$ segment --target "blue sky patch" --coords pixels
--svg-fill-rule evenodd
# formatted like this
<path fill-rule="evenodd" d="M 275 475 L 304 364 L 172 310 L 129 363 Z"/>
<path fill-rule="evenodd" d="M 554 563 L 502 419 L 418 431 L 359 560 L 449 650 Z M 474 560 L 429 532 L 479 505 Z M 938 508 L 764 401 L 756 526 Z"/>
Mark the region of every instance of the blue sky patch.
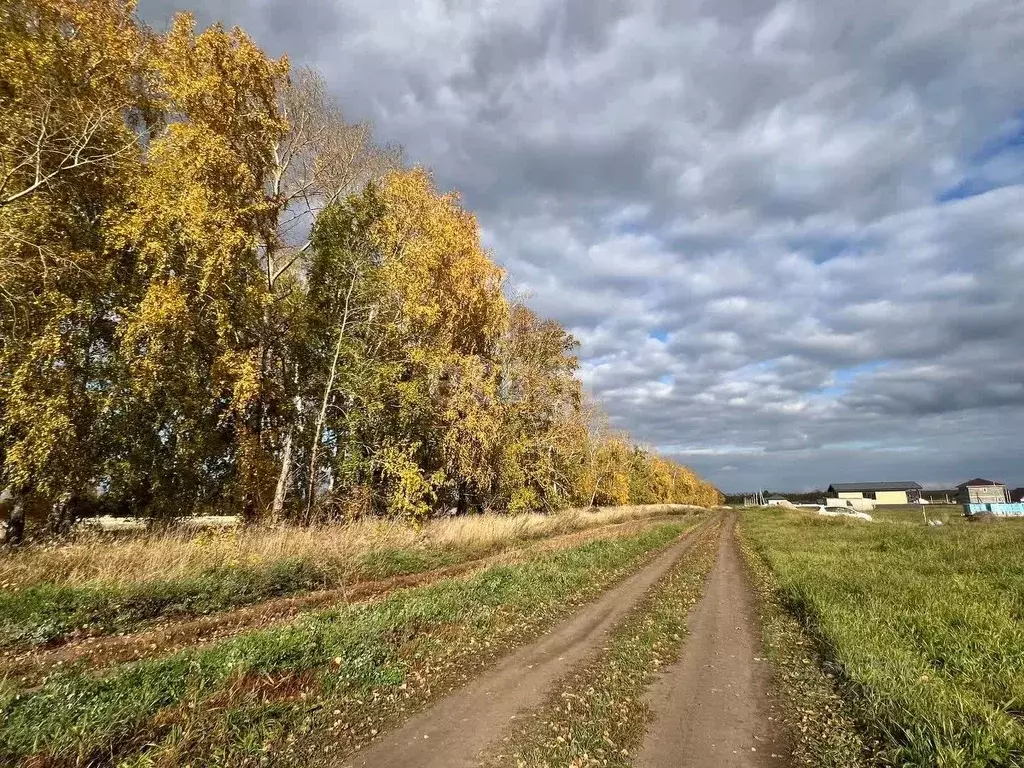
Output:
<path fill-rule="evenodd" d="M 849 389 L 849 385 L 860 376 L 871 374 L 887 366 L 890 361 L 884 360 L 879 360 L 838 369 L 833 372 L 833 384 L 820 390 L 819 393 L 828 397 L 837 397 L 846 393 Z"/>
<path fill-rule="evenodd" d="M 936 199 L 940 204 L 983 194 L 996 189 L 1021 183 L 1024 179 L 1024 115 L 1019 115 L 1010 128 L 989 141 L 977 152 L 969 158 L 968 166 L 962 179 L 955 185 L 939 193 Z"/>

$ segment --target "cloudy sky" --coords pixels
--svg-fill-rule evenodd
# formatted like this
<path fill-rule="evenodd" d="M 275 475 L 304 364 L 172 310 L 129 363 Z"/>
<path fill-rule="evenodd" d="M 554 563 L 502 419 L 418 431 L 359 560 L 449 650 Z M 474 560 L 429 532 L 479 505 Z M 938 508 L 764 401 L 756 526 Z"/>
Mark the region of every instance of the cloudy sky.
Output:
<path fill-rule="evenodd" d="M 694 467 L 725 490 L 812 488 L 840 481 L 911 479 L 930 485 L 954 484 L 978 475 L 1024 486 L 1024 4 L 1014 0 L 863 0 L 859 2 L 717 0 L 191 0 L 201 24 L 216 19 L 245 27 L 266 50 L 321 69 L 353 119 L 372 119 L 382 140 L 404 144 L 408 159 L 432 167 L 441 186 L 460 190 L 482 224 L 486 243 L 536 309 L 565 323 L 582 341 L 583 377 L 620 427 Z M 158 27 L 189 1 L 141 0 L 141 16 Z"/>

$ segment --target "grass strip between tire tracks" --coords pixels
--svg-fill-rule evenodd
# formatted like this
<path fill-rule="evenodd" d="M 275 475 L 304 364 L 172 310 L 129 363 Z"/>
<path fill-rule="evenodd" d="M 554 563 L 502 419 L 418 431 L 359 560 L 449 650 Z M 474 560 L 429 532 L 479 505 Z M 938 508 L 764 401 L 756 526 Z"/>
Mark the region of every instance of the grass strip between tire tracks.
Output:
<path fill-rule="evenodd" d="M 398 592 L 377 603 L 316 613 L 286 627 L 242 635 L 208 648 L 183 651 L 167 658 L 128 665 L 99 680 L 81 670 L 56 675 L 31 695 L 8 694 L 0 703 L 0 762 L 32 761 L 39 764 L 148 765 L 308 765 L 349 752 L 433 698 L 464 683 L 472 674 L 509 649 L 535 636 L 636 568 L 698 521 L 693 519 L 651 528 L 634 536 L 598 541 L 546 554 L 521 564 L 494 567 L 469 578 Z"/>
<path fill-rule="evenodd" d="M 492 768 L 514 765 L 518 768 L 616 766 L 623 768 L 632 765 L 630 754 L 639 746 L 651 715 L 643 694 L 661 668 L 677 660 L 682 650 L 688 615 L 700 597 L 706 577 L 714 563 L 718 549 L 720 524 L 704 530 L 697 540 L 616 629 L 601 652 L 563 680 L 556 687 L 545 705 L 514 727 L 499 749 L 486 757 L 485 765 Z"/>

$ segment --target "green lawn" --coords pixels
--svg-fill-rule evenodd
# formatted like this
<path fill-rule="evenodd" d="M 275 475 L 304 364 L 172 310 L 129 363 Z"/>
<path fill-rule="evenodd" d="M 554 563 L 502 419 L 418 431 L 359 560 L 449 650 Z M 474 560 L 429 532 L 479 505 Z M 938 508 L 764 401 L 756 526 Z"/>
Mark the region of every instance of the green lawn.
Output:
<path fill-rule="evenodd" d="M 1024 526 L 1010 522 L 929 526 L 835 520 L 798 512 L 749 510 L 742 519 L 749 539 L 773 570 L 786 604 L 824 644 L 826 656 L 837 665 L 862 726 L 883 744 L 882 760 L 888 764 L 914 766 L 1024 766 Z"/>

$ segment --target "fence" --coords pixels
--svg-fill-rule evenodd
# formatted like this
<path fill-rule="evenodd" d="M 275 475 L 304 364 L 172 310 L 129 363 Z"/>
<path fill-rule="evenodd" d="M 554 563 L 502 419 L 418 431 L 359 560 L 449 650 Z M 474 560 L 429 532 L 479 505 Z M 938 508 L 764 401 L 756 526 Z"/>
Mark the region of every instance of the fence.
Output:
<path fill-rule="evenodd" d="M 964 505 L 964 511 L 967 516 L 971 515 L 989 513 L 1001 516 L 1020 516 L 1024 517 L 1024 503 L 973 503 Z"/>

